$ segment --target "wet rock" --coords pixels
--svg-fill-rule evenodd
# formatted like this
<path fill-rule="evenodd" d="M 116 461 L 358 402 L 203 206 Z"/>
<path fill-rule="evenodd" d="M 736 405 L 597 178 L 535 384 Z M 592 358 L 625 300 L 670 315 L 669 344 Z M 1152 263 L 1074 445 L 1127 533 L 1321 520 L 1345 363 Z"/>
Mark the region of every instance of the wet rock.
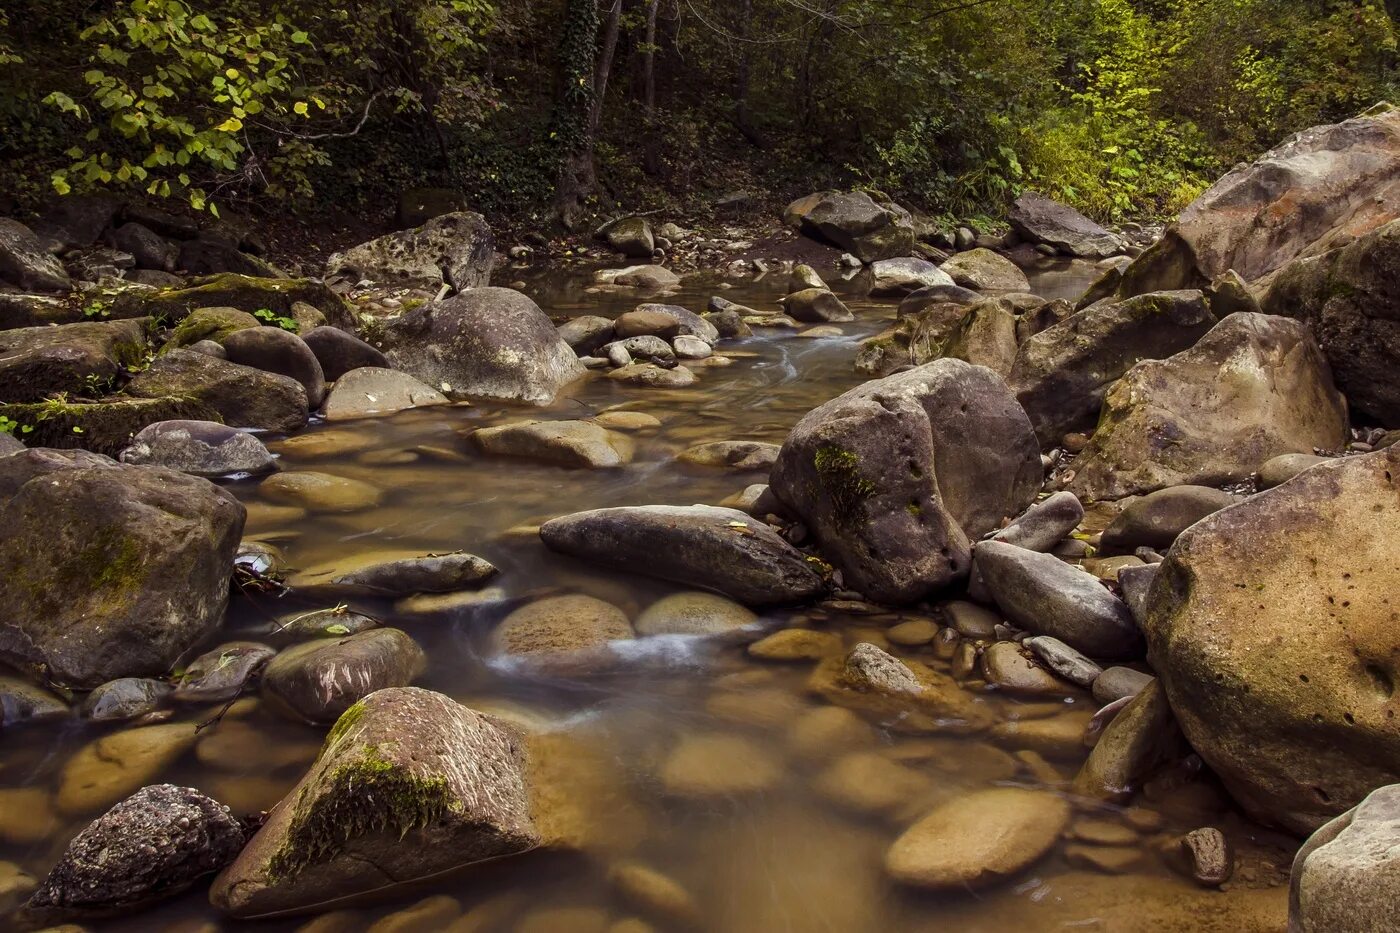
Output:
<path fill-rule="evenodd" d="M 1147 779 L 1172 756 L 1182 754 L 1184 748 L 1166 695 L 1155 681 L 1148 685 L 1115 716 L 1105 729 L 1074 781 L 1073 790 L 1081 796 L 1119 803 L 1125 803 L 1139 790 Z"/>
<path fill-rule="evenodd" d="M 26 917 L 46 923 L 119 913 L 176 895 L 204 876 L 212 874 L 231 862 L 245 842 L 244 832 L 228 808 L 194 790 L 165 784 L 146 787 L 114 807 L 77 834 L 26 906 Z"/>
<path fill-rule="evenodd" d="M 646 335 L 632 337 L 609 344 L 602 348 L 602 352 L 611 362 L 615 361 L 627 365 L 634 360 L 643 362 L 654 363 L 664 368 L 670 368 L 675 363 L 675 354 L 670 344 L 660 337 Z"/>
<path fill-rule="evenodd" d="M 1233 851 L 1226 836 L 1217 828 L 1206 827 L 1191 831 L 1175 841 L 1176 851 L 1173 867 L 1180 866 L 1184 873 L 1203 887 L 1217 888 L 1230 880 L 1235 870 Z"/>
<path fill-rule="evenodd" d="M 1393 109 L 1301 132 L 1252 163 L 1237 166 L 1191 204 L 1158 242 L 1127 269 L 1119 293 L 1130 294 L 1159 288 L 1197 288 L 1233 268 L 1247 283 L 1264 279 L 1295 258 L 1321 255 L 1400 217 L 1400 188 L 1394 180 L 1400 164 L 1400 112 Z"/>
<path fill-rule="evenodd" d="M 257 474 L 269 472 L 276 468 L 276 460 L 260 440 L 248 433 L 214 422 L 188 421 L 162 421 L 142 429 L 120 455 L 121 462 L 136 465 L 160 466 L 197 476 L 214 477 L 235 474 Z"/>
<path fill-rule="evenodd" d="M 318 359 L 307 344 L 297 335 L 277 327 L 261 327 L 236 331 L 222 341 L 227 360 L 234 363 L 289 377 L 301 384 L 312 409 L 319 407 L 325 395 L 326 381 Z"/>
<path fill-rule="evenodd" d="M 1035 192 L 1024 192 L 1011 206 L 1007 218 L 1012 228 L 1024 241 L 1034 244 L 1046 244 L 1067 255 L 1085 258 L 1102 258 L 1120 253 L 1124 245 L 1119 238 L 1075 210 Z"/>
<path fill-rule="evenodd" d="M 1129 607 L 1140 628 L 1144 624 L 1147 602 L 1147 597 L 1161 561 L 1140 567 L 1129 567 L 1119 572 L 1117 581 L 1121 590 L 1123 600 Z"/>
<path fill-rule="evenodd" d="M 1019 514 L 1035 498 L 1042 471 L 1030 425 L 1003 382 L 990 371 L 952 360 L 942 360 L 909 372 L 860 386 L 804 416 L 784 444 L 771 478 L 771 491 L 811 528 L 823 550 L 844 573 L 847 584 L 875 599 L 894 604 L 910 603 L 929 596 L 969 572 L 969 540 L 994 529 L 1007 515 Z"/>
<path fill-rule="evenodd" d="M 743 308 L 726 301 L 723 307 L 716 309 L 715 302 L 724 299 L 712 299 L 710 305 L 712 310 L 701 318 L 714 327 L 721 339 L 732 339 L 752 336 L 752 331 L 744 321 L 744 316 L 755 314 L 751 309 Z"/>
<path fill-rule="evenodd" d="M 1072 813 L 1067 802 L 1049 793 L 1018 788 L 993 788 L 957 797 L 934 809 L 904 832 L 885 855 L 885 871 L 899 883 L 931 890 L 961 890 L 985 888 L 1013 878 L 1045 855 L 1054 846 Z"/>
<path fill-rule="evenodd" d="M 1070 844 L 1065 847 L 1064 855 L 1067 862 L 1075 867 L 1111 875 L 1122 875 L 1140 871 L 1145 860 L 1145 854 L 1139 846 L 1093 846 Z"/>
<path fill-rule="evenodd" d="M 457 291 L 488 286 L 494 253 L 494 237 L 488 223 L 477 213 L 455 212 L 438 216 L 415 228 L 386 235 L 331 256 L 327 262 L 326 277 L 345 279 L 354 282 L 366 279 L 384 286 L 436 289 L 445 284 Z"/>
<path fill-rule="evenodd" d="M 613 330 L 617 340 L 646 336 L 668 340 L 681 334 L 681 320 L 676 316 L 657 309 L 664 306 L 644 305 L 637 309 L 620 315 L 613 321 Z"/>
<path fill-rule="evenodd" d="M 1065 679 L 1085 689 L 1089 689 L 1104 671 L 1099 665 L 1058 639 L 1048 636 L 1035 636 L 1024 640 L 1023 645 L 1032 651 L 1046 666 Z"/>
<path fill-rule="evenodd" d="M 372 617 L 340 608 L 333 608 L 293 614 L 278 620 L 276 630 L 268 637 L 277 639 L 282 644 L 320 638 L 340 637 L 355 634 L 379 627 L 380 622 Z"/>
<path fill-rule="evenodd" d="M 676 357 L 683 360 L 698 360 L 710 358 L 713 354 L 713 348 L 701 338 L 685 335 L 680 335 L 672 339 L 672 344 Z"/>
<path fill-rule="evenodd" d="M 1400 792 L 1394 784 L 1373 790 L 1356 807 L 1330 821 L 1313 833 L 1296 855 L 1291 872 L 1289 933 L 1360 933 L 1385 929 L 1393 923 L 1397 822 L 1400 817 Z"/>
<path fill-rule="evenodd" d="M 526 422 L 476 430 L 470 436 L 473 443 L 485 453 L 497 456 L 525 458 L 572 468 L 617 468 L 631 462 L 634 444 L 625 436 L 608 430 L 596 424 L 582 421 L 552 421 L 548 422 Z"/>
<path fill-rule="evenodd" d="M 617 430 L 633 432 L 646 431 L 660 428 L 663 422 L 654 415 L 645 412 L 620 410 L 611 410 L 601 412 L 592 419 L 594 423 L 611 430 Z"/>
<path fill-rule="evenodd" d="M 826 191 L 810 195 L 790 204 L 784 213 L 784 222 L 808 235 L 851 253 L 865 263 L 908 255 L 913 251 L 915 237 L 912 219 L 903 209 L 891 204 L 877 202 L 864 191 L 847 192 Z"/>
<path fill-rule="evenodd" d="M 892 644 L 908 647 L 920 647 L 931 643 L 937 635 L 939 630 L 937 624 L 928 619 L 916 619 L 900 623 L 892 627 L 886 632 L 886 636 Z"/>
<path fill-rule="evenodd" d="M 1085 309 L 1023 342 L 1007 381 L 1030 418 L 1043 448 L 1057 444 L 1066 433 L 1093 430 L 1108 389 L 1139 360 L 1164 358 L 1195 345 L 1218 322 L 1202 292 L 1181 291 L 1140 296 L 1126 301 L 1102 303 Z"/>
<path fill-rule="evenodd" d="M 953 286 L 954 280 L 948 271 L 922 259 L 910 258 L 892 258 L 871 263 L 870 270 L 872 278 L 870 292 L 871 296 L 906 296 L 925 288 Z"/>
<path fill-rule="evenodd" d="M 808 323 L 837 323 L 853 321 L 855 316 L 846 305 L 830 291 L 823 289 L 809 289 L 804 291 L 794 292 L 781 300 L 785 313 L 796 321 Z"/>
<path fill-rule="evenodd" d="M 226 354 L 222 349 L 223 341 L 229 336 L 241 330 L 261 328 L 262 322 L 251 314 L 236 308 L 202 307 L 191 311 L 171 331 L 162 353 L 179 348 L 191 347 L 205 341 L 219 345 L 220 353 L 205 353 L 225 360 Z"/>
<path fill-rule="evenodd" d="M 672 750 L 661 766 L 660 777 L 663 790 L 673 796 L 693 800 L 721 799 L 762 792 L 778 786 L 783 776 L 781 762 L 770 750 L 745 738 L 724 734 L 685 735 Z"/>
<path fill-rule="evenodd" d="M 0 459 L 0 490 L 15 489 L 7 503 L 0 499 L 0 605 L 7 607 L 0 628 L 0 656 L 10 664 L 42 672 L 56 682 L 89 688 L 120 677 L 164 674 L 183 653 L 221 626 L 227 602 L 232 561 L 244 524 L 245 511 L 234 497 L 205 480 L 159 468 L 129 466 L 89 455 L 68 460 L 54 457 L 47 467 L 44 452 L 32 451 Z"/>
<path fill-rule="evenodd" d="M 942 272 L 951 278 L 956 285 L 981 292 L 986 291 L 1017 293 L 1031 292 L 1030 284 L 1024 273 L 1012 261 L 989 249 L 975 248 L 952 257 L 940 267 Z"/>
<path fill-rule="evenodd" d="M 1308 454 L 1297 453 L 1280 455 L 1265 462 L 1259 469 L 1258 480 L 1260 489 L 1271 489 L 1286 482 L 1305 470 L 1331 459 L 1331 458 Z"/>
<path fill-rule="evenodd" d="M 540 842 L 530 816 L 522 744 L 514 731 L 429 690 L 406 688 L 381 690 L 355 706 L 337 721 L 317 762 L 236 859 L 215 881 L 209 898 L 215 907 L 238 918 L 302 909 L 392 883 L 407 884 L 457 868 L 530 850 Z"/>
<path fill-rule="evenodd" d="M 1120 659 L 1142 656 L 1143 639 L 1127 607 L 1093 577 L 1051 556 L 994 541 L 984 541 L 976 547 L 976 562 L 987 589 L 1009 621 L 1028 631 L 1053 636 L 1092 657 Z"/>
<path fill-rule="evenodd" d="M 908 815 L 926 801 L 934 786 L 933 779 L 927 774 L 893 761 L 878 752 L 856 752 L 841 756 L 813 779 L 813 789 L 821 796 L 843 810 L 864 816 L 884 818 L 897 818 Z"/>
<path fill-rule="evenodd" d="M 1328 367 L 1304 326 L 1288 319 L 1254 314 L 1235 314 L 1223 321 L 1191 349 L 1165 360 L 1139 363 L 1108 392 L 1095 436 L 1076 462 L 1069 488 L 1087 499 L 1111 499 L 1187 483 L 1214 485 L 1245 480 L 1275 455 L 1342 447 L 1347 435 L 1346 402 L 1333 387 Z M 1228 389 L 1222 388 L 1222 371 L 1228 375 Z"/>
<path fill-rule="evenodd" d="M 742 471 L 771 469 L 780 449 L 778 445 L 751 441 L 717 441 L 698 445 L 690 448 L 680 454 L 678 459 L 684 462 L 702 466 L 725 467 Z"/>
<path fill-rule="evenodd" d="M 9 402 L 39 402 L 62 391 L 75 395 L 92 395 L 92 385 L 106 385 L 144 361 L 148 343 L 142 321 L 102 321 L 0 330 L 0 399 Z"/>
<path fill-rule="evenodd" d="M 634 320 L 644 319 L 654 322 L 653 326 L 659 325 L 665 327 L 667 337 L 682 336 L 696 337 L 712 345 L 718 341 L 720 335 L 714 325 L 698 315 L 681 306 L 668 304 L 649 303 L 640 305 L 631 314 L 635 315 Z M 662 318 L 668 318 L 675 323 L 675 331 L 670 330 L 670 325 L 660 324 Z"/>
<path fill-rule="evenodd" d="M 190 663 L 176 685 L 172 697 L 176 702 L 201 703 L 218 703 L 232 700 L 241 693 L 246 685 L 276 654 L 275 650 L 263 644 L 252 642 L 230 642 L 203 654 Z"/>
<path fill-rule="evenodd" d="M 381 351 L 350 333 L 333 326 L 317 326 L 304 333 L 302 339 L 314 354 L 322 369 L 324 378 L 329 381 L 338 380 L 347 373 L 365 367 L 388 368 L 388 359 Z"/>
<path fill-rule="evenodd" d="M 964 638 L 975 640 L 996 640 L 996 628 L 1001 622 L 1001 616 L 973 603 L 964 601 L 953 601 L 944 606 L 943 611 L 948 624 Z"/>
<path fill-rule="evenodd" d="M 1185 530 L 1206 517 L 1239 501 L 1236 497 L 1215 488 L 1186 485 L 1159 490 L 1137 499 L 1115 517 L 1102 534 L 1099 547 L 1106 554 L 1131 554 L 1139 547 L 1148 547 L 1165 551 Z"/>
<path fill-rule="evenodd" d="M 262 676 L 263 692 L 281 710 L 296 718 L 316 723 L 332 722 L 354 704 L 376 690 L 406 686 L 419 676 L 426 667 L 426 656 L 412 637 L 397 629 L 380 628 L 337 639 L 319 639 L 286 648 L 268 663 Z"/>
<path fill-rule="evenodd" d="M 627 907 L 667 928 L 696 929 L 702 925 L 700 908 L 691 894 L 674 879 L 648 866 L 635 862 L 622 862 L 610 868 L 608 875 L 609 882 Z"/>
<path fill-rule="evenodd" d="M 843 652 L 843 641 L 837 633 L 792 628 L 776 632 L 748 646 L 747 652 L 750 656 L 764 660 L 781 661 L 796 661 L 821 660 Z"/>
<path fill-rule="evenodd" d="M 358 511 L 378 504 L 383 494 L 380 489 L 360 481 L 318 472 L 305 471 L 279 473 L 263 481 L 258 488 L 263 496 L 275 502 L 298 506 L 313 512 L 329 513 Z"/>
<path fill-rule="evenodd" d="M 1118 666 L 1108 668 L 1093 682 L 1092 689 L 1094 700 L 1105 705 L 1126 697 L 1134 697 L 1141 693 L 1154 679 L 1151 675 L 1131 668 Z"/>
<path fill-rule="evenodd" d="M 0 218 L 0 278 L 26 291 L 47 292 L 66 292 L 72 288 L 72 283 L 59 260 L 45 249 L 43 241 L 21 222 L 8 218 Z"/>
<path fill-rule="evenodd" d="M 817 271 L 809 264 L 797 264 L 793 269 L 789 277 L 787 290 L 789 294 L 811 289 L 830 290 L 828 286 Z"/>
<path fill-rule="evenodd" d="M 642 573 L 701 588 L 717 590 L 746 605 L 758 606 L 801 602 L 816 596 L 824 585 L 805 557 L 767 526 L 738 511 L 704 506 L 648 506 L 607 509 L 578 513 L 544 523 L 539 534 L 549 549 L 622 570 Z"/>
<path fill-rule="evenodd" d="M 68 704 L 53 694 L 24 680 L 0 674 L 0 727 L 8 728 L 29 722 L 49 720 L 67 717 L 70 713 Z"/>
<path fill-rule="evenodd" d="M 307 424 L 308 401 L 303 385 L 291 378 L 228 362 L 181 348 L 158 357 L 149 368 L 137 375 L 126 387 L 127 394 L 142 398 L 180 397 L 196 400 L 212 407 L 228 426 L 283 432 L 299 430 Z"/>
<path fill-rule="evenodd" d="M 376 415 L 385 415 L 412 408 L 444 405 L 449 404 L 449 399 L 440 392 L 409 375 L 395 370 L 375 367 L 362 367 L 343 374 L 326 397 L 324 413 L 328 421 L 350 420 Z"/>
<path fill-rule="evenodd" d="M 633 639 L 635 632 L 625 613 L 611 604 L 591 597 L 576 594 L 537 600 L 512 611 L 492 632 L 492 648 L 497 657 L 522 661 L 533 667 L 548 670 L 585 670 L 592 665 L 609 659 L 611 642 Z"/>
<path fill-rule="evenodd" d="M 1058 492 L 1033 505 L 1014 520 L 992 535 L 992 540 L 1039 552 L 1048 552 L 1078 527 L 1084 516 L 1084 508 L 1076 496 L 1066 492 Z"/>
<path fill-rule="evenodd" d="M 614 321 L 607 318 L 591 315 L 580 315 L 558 326 L 557 330 L 560 337 L 580 356 L 592 355 L 604 345 L 613 341 L 616 336 Z"/>
<path fill-rule="evenodd" d="M 990 713 L 950 677 L 916 661 L 901 661 L 871 643 L 857 644 L 844 658 L 830 658 L 821 663 L 808 681 L 808 689 L 839 705 L 888 718 L 895 730 L 915 733 L 934 732 L 972 733 L 985 729 L 991 722 Z"/>
<path fill-rule="evenodd" d="M 680 277 L 665 267 L 654 265 L 641 265 L 618 269 L 598 270 L 595 274 L 595 281 L 600 284 L 635 289 L 646 292 L 662 292 L 680 285 Z"/>
<path fill-rule="evenodd" d="M 81 706 L 80 713 L 86 719 L 102 722 L 117 722 L 136 719 L 160 708 L 171 693 L 171 687 L 163 681 L 140 678 L 119 678 L 99 686 L 90 693 Z"/>
<path fill-rule="evenodd" d="M 664 597 L 652 604 L 638 616 L 635 625 L 637 633 L 644 636 L 675 635 L 721 636 L 735 634 L 751 627 L 757 622 L 758 617 L 746 608 L 724 597 L 704 592 L 686 592 Z"/>
<path fill-rule="evenodd" d="M 549 404 L 563 387 L 586 372 L 543 312 L 527 296 L 509 289 L 482 287 L 468 290 L 444 302 L 430 302 L 383 325 L 379 342 L 394 365 L 432 386 L 446 385 L 464 394 L 502 400 Z"/>
<path fill-rule="evenodd" d="M 95 812 L 106 808 L 129 796 L 161 775 L 193 746 L 196 735 L 195 724 L 179 723 L 149 726 L 111 733 L 83 747 L 71 757 L 60 772 L 56 805 L 61 814 L 71 816 Z"/>
<path fill-rule="evenodd" d="M 447 593 L 477 588 L 497 574 L 497 568 L 478 556 L 464 552 L 422 555 L 412 551 L 372 553 L 353 559 L 336 561 L 324 566 L 306 568 L 292 578 L 291 583 L 296 590 L 323 591 L 329 595 L 345 595 L 397 597 L 423 593 Z"/>
<path fill-rule="evenodd" d="M 1393 605 L 1396 577 L 1390 517 L 1397 508 L 1400 450 L 1393 449 L 1316 466 L 1287 483 L 1206 518 L 1180 537 L 1152 583 L 1144 625 L 1151 661 L 1189 741 L 1248 813 L 1300 833 L 1310 831 L 1400 773 L 1400 729 L 1395 726 Z"/>
<path fill-rule="evenodd" d="M 1062 695 L 1069 692 L 1066 684 L 1040 665 L 1016 642 L 1002 641 L 990 646 L 982 653 L 981 662 L 982 673 L 988 683 L 1010 693 L 1025 695 Z"/>
<path fill-rule="evenodd" d="M 625 365 L 609 373 L 607 378 L 626 384 L 650 388 L 684 388 L 693 385 L 697 380 L 694 372 L 680 364 L 668 370 L 650 363 L 635 363 Z"/>

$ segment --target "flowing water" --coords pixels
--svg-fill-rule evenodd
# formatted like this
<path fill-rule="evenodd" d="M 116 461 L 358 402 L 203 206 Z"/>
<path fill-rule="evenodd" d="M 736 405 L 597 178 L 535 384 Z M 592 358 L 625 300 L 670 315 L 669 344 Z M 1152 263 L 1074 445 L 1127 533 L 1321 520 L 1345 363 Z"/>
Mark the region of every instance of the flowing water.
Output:
<path fill-rule="evenodd" d="M 633 617 L 676 587 L 636 575 L 610 573 L 548 553 L 533 531 L 542 520 L 572 511 L 618 505 L 717 503 L 766 477 L 680 464 L 675 454 L 699 442 L 734 439 L 780 442 L 803 413 L 858 383 L 851 364 L 859 341 L 892 321 L 896 304 L 850 298 L 858 319 L 839 337 L 811 338 L 774 330 L 720 347 L 732 366 L 699 368 L 700 384 L 684 390 L 637 389 L 592 376 L 545 410 L 487 404 L 418 410 L 391 417 L 316 426 L 291 441 L 274 443 L 286 469 L 313 470 L 368 482 L 386 492 L 380 506 L 351 513 L 296 514 L 261 497 L 256 480 L 228 485 L 250 508 L 247 537 L 277 544 L 293 567 L 308 568 L 367 553 L 472 551 L 501 568 L 489 599 L 429 617 L 388 603 L 363 607 L 415 636 L 431 664 L 420 684 L 545 731 L 546 786 L 580 838 L 581 854 L 532 854 L 456 876 L 321 928 L 354 931 L 427 895 L 451 894 L 468 914 L 458 930 L 592 933 L 632 914 L 606 879 L 619 858 L 645 863 L 680 881 L 701 905 L 703 930 L 763 933 L 914 931 L 1244 929 L 1243 919 L 1281 917 L 1289 844 L 1237 817 L 1212 785 L 1186 774 L 1161 783 L 1131 812 L 1080 813 L 1071 834 L 1117 837 L 1108 848 L 1070 838 L 1022 878 L 976 893 L 931 896 L 900 889 L 881 874 L 882 853 L 913 818 L 964 791 L 1006 784 L 1063 789 L 1087 753 L 1077 737 L 1097 705 L 1086 695 L 1033 703 L 988 694 L 1002 721 L 1021 724 L 1020 738 L 909 736 L 870 725 L 836 727 L 804 686 L 811 666 L 752 661 L 741 646 L 668 636 L 631 643 L 607 674 L 543 676 L 486 662 L 485 642 L 493 625 L 519 603 L 545 593 L 583 593 L 609 601 Z M 315 754 L 325 730 L 285 721 L 264 704 L 242 701 L 159 778 L 200 788 L 241 813 L 270 808 L 293 786 Z M 5 733 L 0 761 L 0 855 L 41 876 L 92 814 L 55 815 L 51 794 L 70 755 L 107 731 L 73 721 L 59 728 L 45 725 Z M 635 434 L 636 459 L 620 470 L 574 470 L 482 457 L 462 437 L 473 428 L 528 418 L 575 419 L 619 406 L 656 415 L 662 428 Z M 1169 870 L 1157 851 L 1171 835 L 1205 824 L 1226 830 L 1243 865 L 1228 893 L 1205 892 Z M 240 923 L 219 918 L 206 906 L 203 886 L 158 908 L 94 926 L 129 931 L 298 929 L 302 920 Z M 796 622 L 883 646 L 889 625 L 930 613 L 868 615 L 827 607 L 765 615 L 772 628 Z M 576 276 L 527 281 L 529 293 L 555 317 L 629 311 L 637 299 L 586 293 Z M 234 598 L 227 637 L 256 634 L 275 616 L 324 606 L 293 597 Z M 668 793 L 659 774 L 669 755 L 685 742 L 697 749 L 694 780 L 720 789 L 697 797 Z M 1034 277 L 1046 297 L 1077 295 L 1088 282 L 1080 270 L 1053 266 Z M 760 280 L 721 293 L 741 304 L 771 309 L 783 282 Z M 715 283 L 689 284 L 671 301 L 701 310 Z M 948 671 L 947 651 L 892 648 Z M 745 794 L 723 789 L 747 777 L 755 787 Z M 176 718 L 197 723 L 213 715 L 206 710 Z"/>

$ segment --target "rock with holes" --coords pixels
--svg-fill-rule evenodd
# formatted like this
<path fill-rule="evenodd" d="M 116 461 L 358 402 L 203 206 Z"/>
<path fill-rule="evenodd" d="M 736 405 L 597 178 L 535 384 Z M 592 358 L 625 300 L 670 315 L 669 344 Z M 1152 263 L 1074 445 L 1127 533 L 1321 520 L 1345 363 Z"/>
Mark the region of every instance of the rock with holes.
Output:
<path fill-rule="evenodd" d="M 304 911 L 341 898 L 412 884 L 446 872 L 528 851 L 541 843 L 532 817 L 523 741 L 512 727 L 469 709 L 440 694 L 414 687 L 379 690 L 345 712 L 334 726 L 317 761 L 230 866 L 216 878 L 209 896 L 214 907 L 239 918 Z"/>
<path fill-rule="evenodd" d="M 1399 580 L 1397 520 L 1400 515 L 1400 449 L 1317 465 L 1288 483 L 1205 518 L 1180 536 L 1151 584 L 1144 623 L 1151 659 L 1187 739 L 1246 810 L 1257 818 L 1305 834 L 1360 801 L 1372 788 L 1400 780 L 1400 699 L 1394 695 L 1400 649 L 1396 596 Z"/>
<path fill-rule="evenodd" d="M 332 256 L 328 259 L 326 277 L 347 279 L 352 282 L 368 279 L 380 285 L 436 289 L 444 285 L 458 291 L 488 285 L 494 253 L 494 237 L 485 219 L 473 212 L 454 212 L 435 217 L 418 227 L 386 235 Z"/>
<path fill-rule="evenodd" d="M 860 386 L 805 415 L 784 443 L 771 477 L 771 491 L 810 528 L 826 556 L 844 571 L 846 584 L 883 603 L 906 604 L 918 601 L 968 575 L 971 543 L 1032 503 L 1043 477 L 1032 426 L 1004 382 L 990 370 L 953 360 L 940 361 Z"/>

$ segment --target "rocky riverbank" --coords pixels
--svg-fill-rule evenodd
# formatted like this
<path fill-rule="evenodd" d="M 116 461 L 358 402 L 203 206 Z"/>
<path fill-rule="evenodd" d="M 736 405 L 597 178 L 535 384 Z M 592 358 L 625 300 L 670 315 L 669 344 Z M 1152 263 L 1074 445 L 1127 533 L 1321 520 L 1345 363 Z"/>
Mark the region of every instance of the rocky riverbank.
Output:
<path fill-rule="evenodd" d="M 1092 915 L 1123 929 L 1169 929 L 1188 914 L 1229 930 L 1280 930 L 1294 848 L 1291 922 L 1298 930 L 1374 930 L 1392 891 L 1372 842 L 1394 829 L 1388 786 L 1400 780 L 1392 592 L 1400 564 L 1389 521 L 1400 508 L 1394 267 L 1400 260 L 1400 115 L 1384 110 L 1303 134 L 1221 180 L 1164 232 L 1105 229 L 1035 194 L 1017 201 L 1006 236 L 938 230 L 877 192 L 818 192 L 788 207 L 781 232 L 720 242 L 642 217 L 607 224 L 591 249 L 617 256 L 567 302 L 540 285 L 526 244 L 501 249 L 480 216 L 451 211 L 336 254 L 314 276 L 288 277 L 265 259 L 253 229 L 207 226 L 105 198 L 71 198 L 30 226 L 5 220 L 0 233 L 0 661 L 4 728 L 26 751 L 0 772 L 0 887 L 19 924 L 83 923 L 205 895 L 226 924 L 275 914 L 321 914 L 307 929 L 756 930 L 802 901 L 911 930 L 929 921 L 1050 926 Z M 774 858 L 703 861 L 689 849 L 737 841 L 698 814 L 731 807 L 787 845 Z M 801 406 L 764 413 L 775 397 L 744 391 L 772 350 Z M 559 864 L 592 893 L 528 903 Z M 757 876 L 804 891 L 777 904 L 731 895 Z M 374 919 L 358 910 L 432 880 L 429 898 Z M 1093 284 L 1072 298 L 1036 295 L 1050 268 Z M 818 845 L 794 829 L 816 814 L 842 823 Z M 510 880 L 493 898 L 465 885 L 496 872 Z M 842 380 L 802 370 L 817 346 Z M 497 500 L 517 503 L 498 528 L 481 511 Z M 845 879 L 823 903 L 820 878 Z"/>

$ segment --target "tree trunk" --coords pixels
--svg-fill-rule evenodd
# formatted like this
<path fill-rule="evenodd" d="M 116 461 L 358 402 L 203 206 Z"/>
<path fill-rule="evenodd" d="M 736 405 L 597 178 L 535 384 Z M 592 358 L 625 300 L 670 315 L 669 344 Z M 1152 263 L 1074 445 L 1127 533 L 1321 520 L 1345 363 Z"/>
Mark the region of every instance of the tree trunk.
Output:
<path fill-rule="evenodd" d="M 749 99 L 752 71 L 752 54 L 753 44 L 749 41 L 753 33 L 753 0 L 743 0 L 740 8 L 739 30 L 738 34 L 741 40 L 740 59 L 738 65 L 735 93 L 735 123 L 740 132 L 751 144 L 760 149 L 767 149 L 767 142 L 752 124 L 749 112 Z"/>
<path fill-rule="evenodd" d="M 655 59 L 657 31 L 657 22 L 660 0 L 649 0 L 648 4 L 642 55 L 643 110 L 645 131 L 644 158 L 644 170 L 651 176 L 659 175 L 663 166 L 657 137 Z"/>
<path fill-rule="evenodd" d="M 596 0 L 567 0 L 560 50 L 561 76 L 559 92 L 552 124 L 552 138 L 558 147 L 558 171 L 555 196 L 555 211 L 558 221 L 571 232 L 580 219 L 587 199 L 596 187 L 596 174 L 593 166 L 595 94 L 599 17 Z"/>

